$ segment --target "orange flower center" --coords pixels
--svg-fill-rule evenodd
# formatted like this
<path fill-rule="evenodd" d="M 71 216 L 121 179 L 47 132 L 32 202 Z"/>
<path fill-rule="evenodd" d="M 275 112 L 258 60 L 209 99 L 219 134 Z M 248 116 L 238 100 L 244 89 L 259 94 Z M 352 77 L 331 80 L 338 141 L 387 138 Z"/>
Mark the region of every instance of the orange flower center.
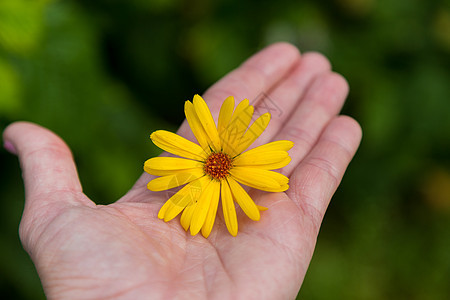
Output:
<path fill-rule="evenodd" d="M 220 180 L 224 178 L 229 175 L 229 171 L 232 166 L 232 160 L 229 155 L 222 152 L 216 152 L 209 155 L 209 156 L 205 162 L 204 167 L 204 172 L 209 175 L 213 179 Z"/>

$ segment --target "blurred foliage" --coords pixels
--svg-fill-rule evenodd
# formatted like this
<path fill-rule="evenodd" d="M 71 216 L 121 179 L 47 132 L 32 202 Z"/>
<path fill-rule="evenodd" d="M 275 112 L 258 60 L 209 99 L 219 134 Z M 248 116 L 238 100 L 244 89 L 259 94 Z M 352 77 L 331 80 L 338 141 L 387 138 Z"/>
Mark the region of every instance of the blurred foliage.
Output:
<path fill-rule="evenodd" d="M 175 129 L 183 118 L 183 101 L 202 91 L 264 45 L 277 41 L 288 41 L 298 46 L 301 51 L 320 51 L 329 57 L 336 71 L 343 74 L 349 81 L 351 90 L 344 112 L 358 118 L 364 130 L 363 142 L 327 212 L 312 262 L 298 299 L 444 299 L 450 295 L 450 130 L 450 1 L 388 0 L 267 1 L 143 0 L 52 1 L 48 0 L 0 0 L 0 129 L 15 120 L 29 120 L 50 128 L 64 138 L 73 150 L 85 192 L 98 203 L 108 203 L 124 194 L 140 174 L 143 160 L 159 153 L 149 142 L 148 134 L 158 128 Z M 0 220 L 0 293 L 9 299 L 35 299 L 44 298 L 34 267 L 20 245 L 17 229 L 24 202 L 18 162 L 3 150 L 0 154 L 1 168 L 0 181 L 3 204 Z"/>

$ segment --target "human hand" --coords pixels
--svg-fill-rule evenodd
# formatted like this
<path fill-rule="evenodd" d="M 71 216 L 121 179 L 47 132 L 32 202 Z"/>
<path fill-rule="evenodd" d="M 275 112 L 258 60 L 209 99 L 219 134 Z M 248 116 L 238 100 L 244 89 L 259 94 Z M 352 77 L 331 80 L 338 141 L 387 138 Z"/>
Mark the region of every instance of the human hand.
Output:
<path fill-rule="evenodd" d="M 295 298 L 301 285 L 312 256 L 321 222 L 329 202 L 358 146 L 361 138 L 361 128 L 352 118 L 338 115 L 348 93 L 347 82 L 339 75 L 330 71 L 330 63 L 320 54 L 314 53 L 299 54 L 293 46 L 281 43 L 270 46 L 253 56 L 206 91 L 203 96 L 216 117 L 223 99 L 233 94 L 237 100 L 258 98 L 262 101 L 251 103 L 263 113 L 272 107 L 272 119 L 268 127 L 255 144 L 259 145 L 274 140 L 288 139 L 296 144 L 289 152 L 293 161 L 280 172 L 290 178 L 290 189 L 282 193 L 272 193 L 250 190 L 250 194 L 257 204 L 268 207 L 258 222 L 251 221 L 242 212 L 238 212 L 239 232 L 236 237 L 230 236 L 220 214 L 208 239 L 185 232 L 178 221 L 164 222 L 157 218 L 158 211 L 167 199 L 166 192 L 151 192 L 145 187 L 152 177 L 145 173 L 125 196 L 110 205 L 97 205 L 84 195 L 70 151 L 61 139 L 44 128 L 25 122 L 14 123 L 4 131 L 5 146 L 17 154 L 22 166 L 26 195 L 25 206 L 19 230 L 22 243 L 34 262 L 48 299 L 169 299 L 173 298 L 192 299 L 210 298 L 241 299 L 284 299 Z M 193 141 L 193 136 L 185 120 L 177 133 Z"/>

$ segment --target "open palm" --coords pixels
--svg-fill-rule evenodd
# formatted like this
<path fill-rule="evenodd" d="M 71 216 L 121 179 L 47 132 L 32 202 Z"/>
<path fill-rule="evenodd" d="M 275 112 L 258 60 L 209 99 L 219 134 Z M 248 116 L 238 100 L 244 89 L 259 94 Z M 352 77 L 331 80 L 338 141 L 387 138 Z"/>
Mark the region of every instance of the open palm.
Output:
<path fill-rule="evenodd" d="M 22 165 L 26 191 L 26 203 L 20 227 L 21 240 L 36 266 L 48 299 L 172 299 L 232 298 L 253 299 L 290 299 L 297 295 L 312 255 L 320 225 L 327 206 L 359 144 L 361 137 L 359 125 L 351 118 L 338 115 L 348 92 L 347 84 L 341 76 L 331 71 L 329 62 L 317 52 L 300 55 L 296 48 L 288 44 L 280 43 L 268 47 L 252 57 L 205 92 L 203 96 L 216 118 L 222 100 L 233 94 L 236 100 L 254 99 L 255 111 L 272 112 L 272 122 L 255 144 L 259 145 L 274 140 L 289 139 L 296 144 L 289 152 L 293 162 L 280 171 L 290 178 L 290 189 L 283 193 L 272 193 L 249 190 L 256 203 L 270 209 L 261 213 L 261 220 L 255 223 L 238 210 L 239 233 L 236 238 L 229 234 L 220 213 L 208 239 L 185 232 L 177 220 L 166 223 L 157 218 L 158 211 L 169 196 L 166 192 L 150 192 L 145 187 L 151 176 L 145 173 L 127 194 L 114 203 L 106 206 L 97 205 L 83 194 L 70 151 L 61 139 L 49 131 L 36 125 L 22 122 L 12 124 L 3 132 L 6 147 L 17 153 Z M 191 140 L 194 139 L 185 121 L 177 133 Z"/>

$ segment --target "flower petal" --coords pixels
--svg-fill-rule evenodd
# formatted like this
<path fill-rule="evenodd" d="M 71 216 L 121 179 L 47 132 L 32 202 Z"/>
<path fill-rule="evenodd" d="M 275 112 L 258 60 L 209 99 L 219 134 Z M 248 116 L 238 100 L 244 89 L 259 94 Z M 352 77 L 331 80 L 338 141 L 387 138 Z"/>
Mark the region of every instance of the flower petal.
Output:
<path fill-rule="evenodd" d="M 293 147 L 294 143 L 290 141 L 286 140 L 279 140 L 281 141 L 276 141 L 272 142 L 256 147 L 245 152 L 240 155 L 246 154 L 251 155 L 255 155 L 262 152 L 273 151 L 287 151 L 291 149 Z"/>
<path fill-rule="evenodd" d="M 211 141 L 210 146 L 212 145 L 216 153 L 221 150 L 220 138 L 219 137 L 216 125 L 209 109 L 206 103 L 199 95 L 195 95 L 193 101 L 194 108 L 201 123 L 210 141 Z"/>
<path fill-rule="evenodd" d="M 274 189 L 269 188 L 265 189 L 265 191 L 272 192 L 283 192 L 289 189 L 289 185 L 288 184 L 284 184 L 282 185 L 278 188 L 274 188 Z"/>
<path fill-rule="evenodd" d="M 194 203 L 194 204 L 187 206 L 184 210 L 181 216 L 180 221 L 181 224 L 185 231 L 188 231 L 191 221 L 193 214 L 197 205 L 197 203 Z"/>
<path fill-rule="evenodd" d="M 293 147 L 294 143 L 290 141 L 286 140 L 279 140 L 281 141 L 276 141 L 265 144 L 254 148 L 240 154 L 235 158 L 233 164 L 236 166 L 243 166 L 240 160 L 241 158 L 245 158 L 246 161 L 248 157 L 257 157 L 262 158 L 266 156 L 266 155 L 270 156 L 269 152 L 287 151 Z M 291 161 L 291 157 L 286 157 L 281 161 L 275 162 L 258 165 L 252 165 L 252 167 L 257 168 L 268 170 L 272 170 L 281 168 L 287 165 Z"/>
<path fill-rule="evenodd" d="M 177 171 L 186 169 L 203 168 L 203 163 L 195 160 L 173 157 L 155 157 L 147 160 L 144 164 L 144 170 L 150 174 L 155 175 L 159 174 L 149 173 L 153 170 L 172 171 Z"/>
<path fill-rule="evenodd" d="M 158 213 L 158 218 L 160 219 L 164 219 L 165 214 L 168 208 L 168 207 L 172 205 L 172 203 L 168 201 L 166 201 L 166 202 L 161 208 Z"/>
<path fill-rule="evenodd" d="M 184 208 L 193 204 L 196 203 L 201 196 L 204 190 L 205 186 L 210 180 L 205 176 L 200 178 L 189 183 L 185 186 L 179 191 L 170 198 L 167 202 L 172 203 L 166 209 L 164 216 L 164 221 L 169 221 L 176 217 Z"/>
<path fill-rule="evenodd" d="M 234 147 L 233 144 L 236 139 L 241 137 L 245 132 L 246 128 L 245 129 L 241 134 L 242 135 L 237 135 L 236 128 L 235 130 L 230 132 L 230 127 L 231 127 L 237 123 L 236 119 L 244 110 L 249 109 L 249 103 L 248 99 L 245 99 L 239 103 L 238 104 L 227 124 L 224 124 L 225 128 L 225 129 L 221 134 L 222 147 L 225 153 L 227 153 L 231 155 L 232 153 L 231 149 Z M 233 133 L 233 135 L 230 134 Z"/>
<path fill-rule="evenodd" d="M 206 238 L 210 235 L 212 229 L 215 221 L 218 205 L 220 193 L 220 185 L 221 185 L 219 181 L 213 181 L 211 184 L 217 185 L 214 188 L 214 194 L 213 194 L 211 199 L 210 204 L 206 218 L 201 230 L 203 236 Z"/>
<path fill-rule="evenodd" d="M 174 174 L 156 178 L 152 180 L 147 184 L 147 188 L 152 191 L 161 191 L 166 190 L 183 185 L 201 177 L 205 175 L 203 170 L 200 168 L 195 169 L 190 169 L 186 172 L 179 172 Z"/>
<path fill-rule="evenodd" d="M 238 104 L 234 112 L 231 121 L 230 119 L 230 123 L 234 121 L 237 117 L 239 115 L 250 105 L 248 99 L 244 99 Z"/>
<path fill-rule="evenodd" d="M 203 190 L 198 201 L 196 208 L 193 214 L 190 227 L 190 231 L 191 235 L 196 235 L 200 230 L 203 225 L 204 225 L 208 210 L 213 197 L 216 195 L 219 187 L 217 186 L 218 182 L 213 180 L 206 184 L 206 186 Z"/>
<path fill-rule="evenodd" d="M 257 153 L 253 155 L 249 155 L 245 153 L 242 154 L 233 159 L 233 166 L 251 166 L 260 165 L 273 164 L 285 160 L 285 158 L 290 157 L 286 151 L 269 151 Z"/>
<path fill-rule="evenodd" d="M 218 127 L 218 132 L 220 139 L 221 137 L 221 142 L 223 142 L 223 134 L 230 121 L 232 116 L 235 103 L 234 102 L 234 98 L 235 97 L 231 96 L 224 101 L 222 105 L 219 113 L 218 124 L 217 129 Z"/>
<path fill-rule="evenodd" d="M 231 121 L 227 128 L 228 134 L 226 142 L 228 146 L 225 151 L 233 157 L 240 153 L 239 150 L 242 138 L 246 132 L 250 122 L 253 115 L 254 109 L 251 105 L 245 108 L 242 112 L 233 114 Z"/>
<path fill-rule="evenodd" d="M 235 206 L 234 203 L 229 184 L 227 182 L 223 181 L 221 185 L 221 198 L 224 217 L 225 223 L 228 230 L 231 235 L 236 236 L 238 232 L 238 225 Z"/>
<path fill-rule="evenodd" d="M 264 211 L 268 210 L 268 208 L 263 206 L 257 205 L 256 205 L 259 211 Z"/>
<path fill-rule="evenodd" d="M 188 169 L 170 170 L 162 170 L 152 169 L 144 165 L 144 171 L 148 173 L 149 174 L 157 176 L 164 176 L 173 175 L 179 173 L 186 173 L 192 171 L 194 171 L 194 173 L 196 169 L 204 169 L 202 168 L 194 168 Z"/>
<path fill-rule="evenodd" d="M 248 194 L 233 178 L 229 177 L 228 176 L 227 180 L 233 196 L 236 201 L 247 216 L 251 219 L 257 222 L 260 218 L 260 213 L 256 205 L 249 195 Z"/>
<path fill-rule="evenodd" d="M 268 170 L 273 170 L 282 168 L 289 164 L 291 162 L 291 158 L 289 156 L 284 159 L 284 160 L 277 162 L 269 164 L 255 165 L 254 165 L 251 167 L 258 168 Z"/>
<path fill-rule="evenodd" d="M 186 101 L 185 104 L 185 115 L 190 127 L 201 147 L 205 152 L 209 154 L 210 152 L 210 144 L 209 144 L 207 135 L 198 117 L 193 105 L 190 101 Z"/>
<path fill-rule="evenodd" d="M 159 130 L 152 133 L 150 137 L 155 145 L 164 150 L 168 152 L 179 156 L 196 160 L 202 160 L 206 159 L 207 155 L 200 146 L 174 133 L 167 131 L 163 130 Z"/>
<path fill-rule="evenodd" d="M 245 150 L 246 149 L 259 137 L 269 124 L 271 117 L 270 113 L 266 113 L 257 118 L 253 123 L 248 129 L 243 136 L 239 141 L 239 142 L 236 146 L 236 153 L 238 154 Z"/>
<path fill-rule="evenodd" d="M 257 189 L 269 191 L 270 190 L 278 190 L 282 186 L 288 183 L 289 179 L 285 176 L 279 173 L 262 169 L 257 168 L 245 167 L 235 167 L 230 170 L 230 174 L 238 181 L 243 184 Z"/>

